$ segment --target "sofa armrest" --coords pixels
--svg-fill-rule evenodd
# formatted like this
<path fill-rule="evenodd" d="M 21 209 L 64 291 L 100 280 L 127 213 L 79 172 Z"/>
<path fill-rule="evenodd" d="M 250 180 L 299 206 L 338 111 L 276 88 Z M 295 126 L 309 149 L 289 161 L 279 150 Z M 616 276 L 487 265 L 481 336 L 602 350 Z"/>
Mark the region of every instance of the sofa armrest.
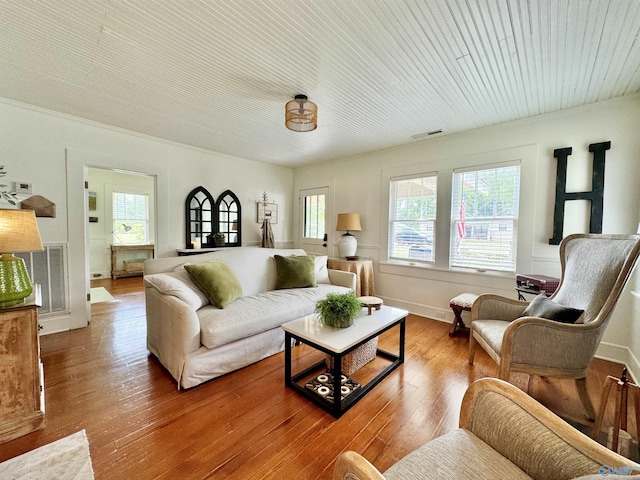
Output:
<path fill-rule="evenodd" d="M 509 383 L 497 379 L 487 378 L 475 382 L 468 388 L 463 400 L 460 416 L 460 427 L 470 431 L 533 478 L 571 479 L 582 475 L 597 474 L 602 466 L 617 468 L 628 467 L 640 469 L 639 465 L 609 450 L 577 430 L 525 393 Z"/>
<path fill-rule="evenodd" d="M 329 277 L 330 280 L 333 285 L 342 286 L 350 289 L 354 291 L 356 290 L 356 274 L 352 272 L 342 271 L 340 270 L 328 269 Z"/>
<path fill-rule="evenodd" d="M 336 458 L 333 475 L 333 480 L 384 480 L 384 477 L 372 464 L 359 454 L 353 451 L 345 451 Z"/>
<path fill-rule="evenodd" d="M 155 287 L 145 286 L 145 293 L 147 329 L 147 347 L 158 359 L 176 380 L 179 386 L 186 359 L 189 354 L 196 351 L 200 348 L 200 323 L 195 310 L 175 296 L 162 294 Z"/>

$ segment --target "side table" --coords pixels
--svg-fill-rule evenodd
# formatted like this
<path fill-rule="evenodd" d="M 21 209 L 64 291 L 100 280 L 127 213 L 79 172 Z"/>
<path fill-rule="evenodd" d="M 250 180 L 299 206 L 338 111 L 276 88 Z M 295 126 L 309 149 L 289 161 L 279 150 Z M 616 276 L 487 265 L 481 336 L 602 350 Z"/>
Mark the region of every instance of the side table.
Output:
<path fill-rule="evenodd" d="M 111 275 L 114 280 L 119 277 L 134 276 L 141 276 L 143 273 L 142 266 L 133 270 L 127 270 L 126 266 L 122 269 L 118 269 L 118 263 L 117 256 L 118 252 L 137 251 L 144 251 L 148 258 L 154 258 L 154 244 L 128 245 L 115 245 L 111 244 Z"/>
<path fill-rule="evenodd" d="M 351 272 L 356 274 L 356 297 L 365 296 L 375 296 L 375 285 L 373 269 L 373 261 L 369 259 L 347 260 L 343 258 L 329 258 L 327 265 L 329 269 L 341 270 Z"/>

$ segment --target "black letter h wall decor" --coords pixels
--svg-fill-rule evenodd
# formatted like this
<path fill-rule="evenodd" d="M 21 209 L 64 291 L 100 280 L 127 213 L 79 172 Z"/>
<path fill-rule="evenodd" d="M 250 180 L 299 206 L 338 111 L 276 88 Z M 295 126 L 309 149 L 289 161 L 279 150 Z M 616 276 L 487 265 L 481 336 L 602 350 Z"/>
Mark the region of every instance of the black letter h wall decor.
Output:
<path fill-rule="evenodd" d="M 567 161 L 572 152 L 572 147 L 563 148 L 554 150 L 554 156 L 557 160 L 556 196 L 555 200 L 553 236 L 548 242 L 552 245 L 559 245 L 563 237 L 563 230 L 565 207 L 565 202 L 571 200 L 590 200 L 591 204 L 589 233 L 602 233 L 604 180 L 605 166 L 605 152 L 611 148 L 611 142 L 589 144 L 589 151 L 593 153 L 592 191 L 566 193 Z"/>

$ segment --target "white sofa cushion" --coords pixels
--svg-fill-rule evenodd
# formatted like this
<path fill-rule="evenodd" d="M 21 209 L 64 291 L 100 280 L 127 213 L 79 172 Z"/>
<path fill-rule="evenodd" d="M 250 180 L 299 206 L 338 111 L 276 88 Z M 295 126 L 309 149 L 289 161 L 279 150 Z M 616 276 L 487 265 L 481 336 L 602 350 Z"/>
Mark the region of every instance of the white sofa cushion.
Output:
<path fill-rule="evenodd" d="M 331 284 L 329 276 L 327 264 L 328 262 L 328 255 L 315 255 L 315 266 L 316 284 Z"/>
<path fill-rule="evenodd" d="M 173 272 L 152 274 L 144 276 L 144 281 L 158 290 L 163 294 L 175 296 L 195 310 L 197 310 L 204 306 L 209 304 L 209 301 L 202 291 L 193 283 L 183 266 L 179 266 Z"/>
<path fill-rule="evenodd" d="M 260 293 L 255 295 L 242 297 L 229 304 L 225 309 L 219 309 L 211 305 L 200 309 L 197 313 L 201 327 L 201 344 L 210 349 L 268 330 L 279 327 L 282 323 L 299 318 L 314 312 L 316 301 L 326 297 L 327 293 L 345 293 L 351 291 L 344 287 L 329 285 L 319 285 L 318 287 L 310 288 L 284 289 Z"/>

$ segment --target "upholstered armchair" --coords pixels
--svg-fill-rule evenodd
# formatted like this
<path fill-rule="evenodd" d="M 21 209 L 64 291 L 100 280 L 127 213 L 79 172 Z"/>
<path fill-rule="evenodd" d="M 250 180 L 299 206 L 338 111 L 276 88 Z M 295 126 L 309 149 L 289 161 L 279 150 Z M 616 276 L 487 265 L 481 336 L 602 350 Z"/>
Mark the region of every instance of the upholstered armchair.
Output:
<path fill-rule="evenodd" d="M 612 235 L 578 234 L 566 237 L 560 244 L 560 255 L 562 276 L 559 287 L 550 298 L 553 307 L 564 306 L 585 311 L 575 323 L 564 323 L 537 316 L 524 316 L 529 303 L 490 294 L 480 295 L 473 304 L 471 312 L 471 327 L 469 347 L 469 363 L 473 363 L 477 343 L 499 364 L 499 378 L 508 381 L 512 371 L 534 375 L 575 379 L 579 397 L 590 419 L 595 419 L 595 412 L 587 391 L 586 374 L 617 301 L 637 259 L 640 249 L 640 235 Z"/>
<path fill-rule="evenodd" d="M 593 479 L 609 475 L 640 473 L 640 466 L 597 443 L 562 420 L 531 397 L 514 386 L 498 379 L 486 378 L 474 382 L 467 390 L 463 399 L 460 415 L 460 427 L 426 443 L 403 458 L 382 473 L 361 455 L 352 451 L 345 451 L 337 457 L 334 468 L 333 480 L 385 480 L 474 479 L 538 479 L 542 480 Z"/>

